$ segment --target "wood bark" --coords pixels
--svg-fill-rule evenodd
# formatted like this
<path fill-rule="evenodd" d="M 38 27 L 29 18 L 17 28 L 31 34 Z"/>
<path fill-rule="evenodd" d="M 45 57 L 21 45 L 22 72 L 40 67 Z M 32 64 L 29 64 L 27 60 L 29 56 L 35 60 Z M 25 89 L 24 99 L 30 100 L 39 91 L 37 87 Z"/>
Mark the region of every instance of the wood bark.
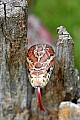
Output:
<path fill-rule="evenodd" d="M 39 107 L 37 103 L 36 105 L 36 97 L 34 96 L 32 100 L 32 111 L 33 115 L 31 120 L 33 120 L 33 118 L 41 120 L 43 117 L 43 120 L 59 120 L 59 116 L 58 112 L 60 103 L 64 101 L 70 101 L 75 103 L 76 104 L 79 97 L 80 99 L 79 81 L 79 77 L 78 70 L 75 68 L 74 63 L 74 43 L 69 33 L 67 32 L 65 27 L 61 26 L 57 28 L 57 32 L 58 34 L 56 46 L 55 53 L 55 64 L 51 78 L 45 89 L 44 91 L 43 89 L 43 104 L 45 108 L 45 112 L 44 113 L 39 110 Z M 72 115 L 71 118 L 70 120 L 72 120 Z"/>
<path fill-rule="evenodd" d="M 78 71 L 75 67 L 74 62 L 74 43 L 71 36 L 70 35 L 63 26 L 61 26 L 57 28 L 58 34 L 58 38 L 56 48 L 56 61 L 57 61 L 59 65 L 59 69 L 60 67 L 62 72 L 62 77 L 64 81 L 64 89 L 65 87 L 64 91 L 65 89 L 64 96 L 65 100 L 67 100 L 66 98 L 69 97 L 66 95 L 70 95 L 70 98 L 68 100 L 73 100 L 74 98 L 78 99 L 80 97 L 79 94 L 78 85 L 79 87 L 78 81 L 79 83 L 79 75 Z"/>
<path fill-rule="evenodd" d="M 27 80 L 28 79 L 27 77 L 25 64 L 27 55 L 27 19 L 28 13 L 27 8 L 27 4 L 26 0 L 4 0 L 0 1 L 0 120 L 13 120 L 11 119 L 19 120 L 17 119 L 21 120 L 24 119 L 28 112 L 27 108 L 30 108 L 30 103 L 29 101 L 28 103 L 28 98 L 30 102 L 30 100 L 31 98 L 29 94 L 28 93 L 27 95 L 28 91 L 31 93 L 28 88 L 30 88 L 30 86 Z M 28 116 L 27 116 L 25 120 L 27 120 Z"/>

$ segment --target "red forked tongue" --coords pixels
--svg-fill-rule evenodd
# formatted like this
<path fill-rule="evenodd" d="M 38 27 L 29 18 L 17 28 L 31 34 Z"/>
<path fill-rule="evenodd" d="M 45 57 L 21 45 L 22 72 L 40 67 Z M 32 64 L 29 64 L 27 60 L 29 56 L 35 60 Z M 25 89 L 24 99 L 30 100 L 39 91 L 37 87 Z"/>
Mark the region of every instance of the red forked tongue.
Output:
<path fill-rule="evenodd" d="M 41 110 L 45 111 L 43 106 L 42 103 L 42 99 L 41 94 L 40 87 L 37 87 L 38 93 L 38 98 L 40 109 Z"/>

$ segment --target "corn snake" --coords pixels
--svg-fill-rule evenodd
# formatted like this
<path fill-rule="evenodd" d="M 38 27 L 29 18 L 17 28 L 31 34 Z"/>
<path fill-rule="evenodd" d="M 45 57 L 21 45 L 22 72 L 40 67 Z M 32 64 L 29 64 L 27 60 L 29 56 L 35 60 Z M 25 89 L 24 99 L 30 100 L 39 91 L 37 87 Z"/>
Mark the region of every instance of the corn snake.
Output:
<path fill-rule="evenodd" d="M 54 51 L 50 45 L 46 44 L 37 44 L 32 46 L 31 46 L 28 51 L 27 57 L 27 61 L 26 63 L 28 74 L 29 80 L 32 86 L 32 87 L 37 88 L 38 93 L 38 97 L 39 105 L 41 110 L 45 111 L 45 110 L 42 104 L 42 100 L 41 95 L 40 88 L 42 88 L 46 86 L 49 80 L 53 69 L 54 63 Z"/>

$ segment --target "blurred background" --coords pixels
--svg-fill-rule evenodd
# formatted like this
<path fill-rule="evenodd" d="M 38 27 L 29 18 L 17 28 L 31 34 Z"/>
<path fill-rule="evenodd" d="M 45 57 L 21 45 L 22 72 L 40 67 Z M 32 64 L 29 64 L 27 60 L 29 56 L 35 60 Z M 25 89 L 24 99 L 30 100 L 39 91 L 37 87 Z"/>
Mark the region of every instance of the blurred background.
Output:
<path fill-rule="evenodd" d="M 74 46 L 75 48 L 74 53 L 75 59 L 74 57 L 75 61 L 75 66 L 79 71 L 79 76 L 80 74 L 80 7 L 79 9 L 80 4 L 80 0 L 64 0 L 66 1 L 62 0 L 28 0 L 29 8 L 29 13 L 31 13 L 37 16 L 40 20 L 46 27 L 49 31 L 53 37 L 56 43 L 57 36 L 56 29 L 56 28 L 61 25 L 65 26 L 67 30 L 70 34 L 74 41 Z"/>

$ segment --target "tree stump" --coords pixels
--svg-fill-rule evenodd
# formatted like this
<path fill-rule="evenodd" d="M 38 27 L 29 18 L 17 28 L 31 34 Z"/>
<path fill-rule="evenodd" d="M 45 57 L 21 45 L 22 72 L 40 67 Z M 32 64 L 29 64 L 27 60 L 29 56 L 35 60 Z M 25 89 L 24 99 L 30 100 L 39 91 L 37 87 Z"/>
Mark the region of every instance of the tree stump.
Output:
<path fill-rule="evenodd" d="M 0 120 L 13 120 L 11 119 L 19 120 L 17 119 L 21 120 L 25 118 L 27 119 L 28 118 L 28 111 L 26 107 L 30 108 L 30 101 L 29 103 L 31 97 L 30 97 L 31 95 L 27 94 L 30 87 L 30 85 L 28 86 L 26 70 L 25 64 L 26 60 L 27 52 L 27 14 L 28 16 L 27 8 L 27 4 L 26 0 L 1 0 L 0 3 Z M 26 48 L 26 53 L 25 51 Z M 29 95 L 29 97 L 27 96 Z M 27 118 L 26 117 L 27 115 Z"/>
<path fill-rule="evenodd" d="M 74 63 L 74 43 L 69 33 L 67 32 L 65 27 L 61 26 L 57 28 L 58 36 L 56 45 L 55 54 L 55 64 L 51 78 L 45 89 L 44 91 L 43 89 L 43 103 L 46 110 L 45 112 L 40 112 L 38 104 L 34 101 L 36 101 L 36 97 L 34 96 L 32 100 L 32 116 L 31 120 L 35 119 L 44 120 L 59 120 L 59 116 L 58 112 L 60 103 L 64 101 L 70 101 L 76 104 L 78 99 L 79 97 L 80 99 L 79 91 L 80 93 L 79 86 L 79 77 L 78 70 L 75 68 Z"/>
<path fill-rule="evenodd" d="M 80 89 L 78 82 L 79 82 L 79 78 L 78 71 L 74 66 L 74 44 L 72 39 L 69 34 L 63 26 L 57 27 L 58 37 L 55 52 L 55 64 L 51 78 L 48 84 L 45 89 L 45 90 L 42 91 L 43 97 L 43 103 L 45 107 L 46 111 L 45 112 L 41 112 L 38 105 L 36 101 L 36 98 L 33 93 L 33 98 L 32 95 L 32 88 L 28 80 L 27 73 L 25 65 L 27 54 L 27 45 L 28 47 L 27 34 L 27 5 L 26 0 L 1 0 L 0 3 L 0 119 L 3 120 L 28 120 L 29 118 L 29 112 L 31 112 L 31 120 L 35 120 L 35 119 L 39 120 L 43 119 L 44 120 L 58 120 L 59 116 L 58 115 L 59 104 L 63 101 L 69 101 L 76 102 L 79 97 L 80 99 Z M 63 112 L 59 111 L 60 115 Z"/>

